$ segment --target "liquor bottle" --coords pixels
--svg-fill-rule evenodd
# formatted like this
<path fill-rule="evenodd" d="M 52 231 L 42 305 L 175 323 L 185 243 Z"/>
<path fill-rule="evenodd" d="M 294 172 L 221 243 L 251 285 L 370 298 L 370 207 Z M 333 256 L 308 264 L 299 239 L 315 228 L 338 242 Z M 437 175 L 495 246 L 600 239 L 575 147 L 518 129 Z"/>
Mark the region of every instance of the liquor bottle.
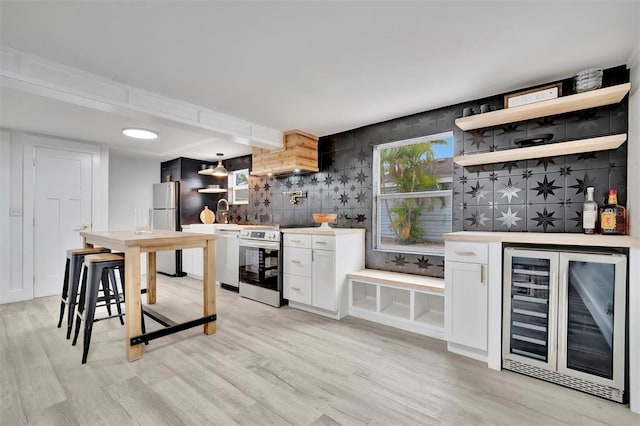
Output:
<path fill-rule="evenodd" d="M 612 188 L 609 192 L 608 203 L 601 209 L 601 220 L 600 222 L 602 234 L 626 234 L 626 210 L 624 207 L 617 205 L 617 191 Z"/>
<path fill-rule="evenodd" d="M 598 204 L 594 200 L 594 187 L 587 187 L 587 198 L 583 205 L 582 219 L 583 223 L 583 229 L 585 234 L 595 234 L 596 230 L 596 225 L 598 209 Z"/>

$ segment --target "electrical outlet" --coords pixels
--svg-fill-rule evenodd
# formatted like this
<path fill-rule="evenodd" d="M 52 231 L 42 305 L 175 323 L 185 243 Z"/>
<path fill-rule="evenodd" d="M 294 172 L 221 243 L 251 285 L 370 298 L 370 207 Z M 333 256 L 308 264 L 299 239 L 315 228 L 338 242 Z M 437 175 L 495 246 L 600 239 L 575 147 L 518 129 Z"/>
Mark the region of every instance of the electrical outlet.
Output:
<path fill-rule="evenodd" d="M 22 208 L 19 207 L 9 208 L 9 216 L 15 216 L 19 217 L 23 215 Z"/>

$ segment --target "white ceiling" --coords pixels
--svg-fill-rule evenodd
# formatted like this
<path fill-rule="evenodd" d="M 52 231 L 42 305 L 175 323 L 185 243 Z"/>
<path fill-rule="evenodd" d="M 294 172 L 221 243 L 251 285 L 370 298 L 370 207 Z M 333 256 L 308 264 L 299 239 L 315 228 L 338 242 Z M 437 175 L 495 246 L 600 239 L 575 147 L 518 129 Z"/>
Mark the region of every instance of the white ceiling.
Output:
<path fill-rule="evenodd" d="M 177 1 L 159 2 L 104 2 L 92 1 L 24 2 L 0 2 L 0 44 L 121 83 L 187 102 L 284 132 L 296 128 L 322 136 L 393 118 L 570 76 L 585 68 L 627 64 L 640 41 L 640 1 L 530 1 L 314 2 L 195 2 Z M 108 144 L 123 150 L 147 151 L 146 145 L 133 145 L 117 133 L 128 119 L 2 87 L 2 126 Z M 164 125 L 157 125 L 163 135 L 153 154 L 166 159 L 181 155 L 212 159 L 219 150 L 228 158 L 248 152 L 250 148 L 211 136 Z M 156 125 L 140 119 L 140 125 Z"/>

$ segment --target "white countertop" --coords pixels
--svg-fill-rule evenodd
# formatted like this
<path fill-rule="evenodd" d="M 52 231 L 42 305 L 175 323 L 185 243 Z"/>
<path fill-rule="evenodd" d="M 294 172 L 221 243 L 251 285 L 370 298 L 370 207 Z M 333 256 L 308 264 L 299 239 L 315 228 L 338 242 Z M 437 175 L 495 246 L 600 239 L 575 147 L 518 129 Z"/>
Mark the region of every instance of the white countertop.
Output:
<path fill-rule="evenodd" d="M 640 238 L 630 236 L 614 235 L 589 235 L 578 233 L 543 233 L 521 232 L 491 232 L 469 231 L 459 231 L 445 234 L 445 241 L 463 241 L 496 242 L 525 243 L 534 244 L 566 245 L 589 246 L 614 247 L 640 247 Z"/>
<path fill-rule="evenodd" d="M 245 229 L 273 229 L 274 225 L 247 225 L 229 224 L 216 223 L 212 224 L 194 224 L 181 226 L 183 231 L 199 233 L 214 233 L 220 230 L 237 230 L 239 231 Z"/>
<path fill-rule="evenodd" d="M 306 228 L 301 228 L 281 229 L 281 233 L 300 234 L 325 235 L 340 235 L 360 233 L 365 233 L 367 229 L 359 228 L 337 228 L 321 229 L 318 227 L 310 227 Z"/>

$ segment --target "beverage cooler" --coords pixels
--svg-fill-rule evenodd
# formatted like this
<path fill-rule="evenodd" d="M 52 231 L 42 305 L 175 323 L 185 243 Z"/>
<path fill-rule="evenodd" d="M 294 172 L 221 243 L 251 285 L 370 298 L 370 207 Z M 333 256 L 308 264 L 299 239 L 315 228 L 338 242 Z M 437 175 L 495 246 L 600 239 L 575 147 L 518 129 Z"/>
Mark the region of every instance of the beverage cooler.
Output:
<path fill-rule="evenodd" d="M 626 255 L 612 254 L 534 250 L 521 248 L 506 248 L 504 252 L 504 291 L 502 363 L 504 368 L 619 402 L 624 401 L 625 381 Z"/>

